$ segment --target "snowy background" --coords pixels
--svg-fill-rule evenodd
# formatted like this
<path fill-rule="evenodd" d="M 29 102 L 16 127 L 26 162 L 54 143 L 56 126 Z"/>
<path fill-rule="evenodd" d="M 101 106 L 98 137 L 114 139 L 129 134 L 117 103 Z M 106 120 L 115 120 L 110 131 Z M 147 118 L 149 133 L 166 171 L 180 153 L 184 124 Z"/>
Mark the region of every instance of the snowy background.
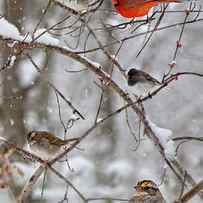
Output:
<path fill-rule="evenodd" d="M 16 142 L 20 146 L 27 150 L 26 135 L 30 130 L 47 130 L 62 138 L 76 137 L 80 136 L 93 125 L 98 108 L 102 90 L 97 84 L 101 84 L 99 79 L 95 74 L 88 70 L 80 72 L 70 72 L 87 68 L 74 60 L 44 48 L 24 51 L 30 54 L 37 65 L 43 69 L 43 73 L 39 74 L 24 53 L 15 61 L 13 57 L 9 66 L 1 71 L 0 81 L 0 135 L 10 141 Z M 156 182 L 168 203 L 173 202 L 179 195 L 181 191 L 181 183 L 168 167 L 154 144 L 144 134 L 142 125 L 139 133 L 139 119 L 129 107 L 128 111 L 128 119 L 134 135 L 130 131 L 126 119 L 125 111 L 109 119 L 97 128 L 79 144 L 79 148 L 72 151 L 68 156 L 68 162 L 59 162 L 54 165 L 86 198 L 106 197 L 128 199 L 135 193 L 133 187 L 140 179 L 151 179 Z M 154 33 L 148 44 L 138 57 L 136 56 L 148 36 L 146 34 L 126 40 L 118 52 L 120 45 L 119 40 L 153 29 L 155 22 L 142 26 L 134 31 L 138 24 L 131 24 L 119 29 L 114 28 L 110 33 L 108 26 L 124 23 L 130 21 L 112 12 L 111 0 L 105 0 L 101 8 L 84 18 L 103 45 L 113 43 L 117 38 L 117 43 L 106 48 L 111 55 L 116 55 L 117 60 L 124 69 L 136 67 L 149 73 L 160 81 L 169 68 L 168 64 L 172 62 L 176 46 L 182 27 L 177 25 Z M 165 152 L 168 156 L 172 156 L 179 141 L 172 142 L 172 138 L 189 136 L 196 137 L 202 137 L 203 125 L 203 88 L 203 78 L 194 76 L 181 76 L 178 80 L 173 82 L 151 99 L 144 102 L 145 110 L 151 126 L 159 137 L 161 143 L 166 147 Z M 32 34 L 48 2 L 39 0 L 28 0 L 9 1 L 1 0 L 0 5 L 0 14 L 5 17 L 0 19 L 1 52 L 0 61 L 1 67 L 5 64 L 9 56 L 15 56 L 12 49 L 13 44 L 4 42 L 4 38 L 10 38 L 27 42 L 32 41 Z M 57 5 L 52 4 L 40 24 L 34 36 L 38 35 L 65 17 L 71 15 L 63 24 L 57 26 L 60 30 L 51 30 L 40 37 L 37 41 L 54 45 L 64 46 L 74 51 L 82 51 L 99 47 L 85 26 L 79 20 Z M 181 40 L 181 48 L 177 50 L 176 65 L 172 73 L 187 71 L 203 73 L 203 24 L 201 20 L 186 25 Z M 75 192 L 51 172 L 47 173 L 43 197 L 41 198 L 43 175 L 35 186 L 28 202 L 62 202 L 64 196 L 67 192 L 68 202 L 78 203 L 83 202 Z M 187 171 L 192 175 L 196 182 L 200 181 L 203 177 L 203 153 L 202 142 L 193 140 L 184 143 L 178 148 L 177 158 Z M 0 202 L 8 203 L 15 202 L 13 194 L 17 195 L 36 168 L 38 164 L 27 161 L 18 156 L 12 156 L 11 161 L 23 174 L 13 172 L 12 179 L 12 186 L 0 190 Z M 73 125 L 64 136 L 64 129 L 60 121 L 56 96 L 54 91 L 47 85 L 47 81 L 53 83 L 73 104 L 84 116 L 86 120 L 78 119 Z M 98 119 L 102 118 L 124 105 L 123 99 L 110 89 L 104 87 L 104 92 L 101 110 Z M 183 11 L 166 13 L 159 27 L 185 22 L 185 10 L 190 4 L 184 4 L 170 4 L 167 9 L 171 11 Z M 91 61 L 101 64 L 105 71 L 110 72 L 112 64 L 101 50 L 84 54 Z M 76 116 L 64 101 L 60 98 L 60 107 L 62 114 L 62 118 L 65 124 Z M 133 90 L 128 88 L 126 79 L 122 77 L 118 69 L 114 68 L 112 79 L 131 95 Z M 188 20 L 196 19 L 197 11 L 189 14 Z M 202 202 L 197 195 L 190 203 L 198 203 Z M 98 203 L 122 202 L 107 200 L 97 200 Z M 195 11 L 199 9 L 202 2 L 196 1 Z M 154 19 L 158 19 L 161 14 L 156 14 Z M 202 11 L 197 18 L 202 19 Z"/>

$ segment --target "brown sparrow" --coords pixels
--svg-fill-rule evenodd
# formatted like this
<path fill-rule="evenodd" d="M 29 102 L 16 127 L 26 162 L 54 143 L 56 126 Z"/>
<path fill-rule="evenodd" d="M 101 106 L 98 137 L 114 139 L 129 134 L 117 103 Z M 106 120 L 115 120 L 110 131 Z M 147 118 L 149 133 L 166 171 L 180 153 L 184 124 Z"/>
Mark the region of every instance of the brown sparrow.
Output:
<path fill-rule="evenodd" d="M 53 134 L 49 132 L 43 131 L 32 131 L 27 134 L 27 139 L 29 147 L 32 152 L 40 157 L 45 160 L 47 160 L 54 157 L 60 150 L 63 146 L 65 148 L 67 145 L 74 141 L 78 140 L 78 138 L 73 138 L 65 140 L 63 140 L 57 137 Z"/>
<path fill-rule="evenodd" d="M 128 203 L 166 203 L 166 202 L 163 197 L 158 187 L 153 181 L 149 180 L 142 180 L 141 182 L 140 180 L 134 188 L 136 189 L 136 194 L 130 199 Z"/>

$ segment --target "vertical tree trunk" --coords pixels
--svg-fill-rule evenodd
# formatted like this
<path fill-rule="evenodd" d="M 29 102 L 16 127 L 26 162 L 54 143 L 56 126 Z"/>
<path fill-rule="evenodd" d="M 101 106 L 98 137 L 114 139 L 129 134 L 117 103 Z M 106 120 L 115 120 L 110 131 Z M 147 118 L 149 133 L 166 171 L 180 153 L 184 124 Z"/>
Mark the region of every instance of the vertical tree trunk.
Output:
<path fill-rule="evenodd" d="M 4 127 L 3 136 L 9 140 L 21 146 L 25 143 L 25 128 L 23 120 L 24 114 L 23 104 L 24 98 L 19 99 L 19 92 L 22 92 L 21 87 L 19 82 L 18 65 L 18 59 L 15 64 L 11 68 L 7 68 L 2 71 L 2 78 L 3 84 L 2 95 L 3 95 L 1 119 Z M 24 0 L 6 0 L 5 3 L 5 13 L 7 20 L 17 26 L 20 31 L 22 26 L 23 10 L 24 4 Z M 9 48 L 5 46 L 2 53 L 5 63 L 11 54 L 11 53 Z"/>
<path fill-rule="evenodd" d="M 105 139 L 108 144 L 108 148 L 105 148 L 105 150 L 101 152 L 97 152 L 97 151 L 93 154 L 95 154 L 94 160 L 95 158 L 95 162 L 98 162 L 97 167 L 97 172 L 96 170 L 97 176 L 97 181 L 102 184 L 106 184 L 111 185 L 112 180 L 109 179 L 109 176 L 106 180 L 104 177 L 104 171 L 103 169 L 109 161 L 111 161 L 115 154 L 116 146 L 117 144 L 116 139 L 117 141 L 115 127 L 114 123 L 114 119 L 110 119 L 98 128 L 98 133 L 99 131 L 98 137 L 96 138 L 98 141 L 98 145 L 100 145 L 100 138 L 101 140 Z M 115 102 L 115 98 L 112 91 L 110 89 L 106 88 L 105 87 L 103 94 L 102 108 L 101 108 L 99 117 L 104 117 L 109 114 L 113 111 L 113 105 Z M 111 61 L 108 59 L 101 64 L 104 68 L 104 69 L 107 73 L 111 74 L 112 70 L 112 65 Z M 108 44 L 108 42 L 112 40 L 111 36 L 107 32 L 103 39 L 101 40 L 103 44 Z M 113 45 L 106 50 L 108 51 L 110 55 L 114 54 L 115 51 Z M 111 1 L 107 1 L 103 3 L 107 9 L 111 7 Z M 107 19 L 111 16 L 105 15 L 106 16 L 101 18 L 104 20 L 109 20 Z"/>

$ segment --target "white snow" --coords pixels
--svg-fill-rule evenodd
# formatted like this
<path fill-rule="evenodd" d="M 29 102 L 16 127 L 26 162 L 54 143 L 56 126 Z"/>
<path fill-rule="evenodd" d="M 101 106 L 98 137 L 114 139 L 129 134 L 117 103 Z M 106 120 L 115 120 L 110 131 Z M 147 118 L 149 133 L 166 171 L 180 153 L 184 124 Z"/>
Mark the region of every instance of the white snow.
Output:
<path fill-rule="evenodd" d="M 16 60 L 16 56 L 12 55 L 14 56 L 11 56 L 10 62 L 10 66 L 13 66 Z"/>
<path fill-rule="evenodd" d="M 77 113 L 73 113 L 70 117 L 70 119 L 75 120 L 79 119 L 78 118 L 78 117 Z"/>
<path fill-rule="evenodd" d="M 5 18 L 1 18 L 0 21 L 0 27 L 1 27 L 0 31 L 0 35 L 4 38 L 11 38 L 15 40 L 23 40 L 23 36 L 20 36 L 20 34 L 17 28 L 12 24 L 8 22 Z"/>
<path fill-rule="evenodd" d="M 166 157 L 170 159 L 171 160 L 173 160 L 174 159 L 176 155 L 176 150 L 175 152 L 176 149 L 175 144 L 173 140 L 169 140 L 166 144 L 164 148 L 166 149 L 164 150 L 165 152 Z"/>
<path fill-rule="evenodd" d="M 11 119 L 13 118 L 9 119 L 10 124 L 12 127 L 15 123 L 13 119 Z"/>
<path fill-rule="evenodd" d="M 97 122 L 99 122 L 103 120 L 103 118 L 102 117 L 98 117 L 97 120 Z"/>
<path fill-rule="evenodd" d="M 173 140 L 172 139 L 172 131 L 168 129 L 158 127 L 158 126 L 151 121 L 149 120 L 151 119 L 147 119 L 150 127 L 151 127 L 155 134 L 159 140 L 161 144 L 164 148 L 165 155 L 167 158 L 172 160 L 175 159 L 175 145 Z"/>
<path fill-rule="evenodd" d="M 34 37 L 35 38 L 37 38 L 36 42 L 37 42 L 50 45 L 57 45 L 59 44 L 59 40 L 51 36 L 53 35 L 49 34 L 46 30 L 48 29 L 42 28 L 40 29 L 39 29 L 35 32 Z M 38 37 L 39 35 L 39 39 Z"/>
<path fill-rule="evenodd" d="M 169 64 L 169 66 L 175 66 L 177 64 L 175 60 L 172 60 Z"/>
<path fill-rule="evenodd" d="M 15 40 L 21 41 L 28 42 L 28 43 L 32 41 L 32 37 L 29 34 L 24 36 L 20 34 L 19 30 L 12 24 L 8 22 L 5 18 L 1 18 L 0 21 L 0 28 L 1 26 L 0 32 L 0 36 L 3 38 L 11 38 Z M 41 36 L 35 41 L 37 42 L 49 45 L 57 45 L 59 44 L 59 40 L 51 36 L 52 35 L 48 33 L 45 28 L 41 28 L 36 31 L 34 37 Z"/>

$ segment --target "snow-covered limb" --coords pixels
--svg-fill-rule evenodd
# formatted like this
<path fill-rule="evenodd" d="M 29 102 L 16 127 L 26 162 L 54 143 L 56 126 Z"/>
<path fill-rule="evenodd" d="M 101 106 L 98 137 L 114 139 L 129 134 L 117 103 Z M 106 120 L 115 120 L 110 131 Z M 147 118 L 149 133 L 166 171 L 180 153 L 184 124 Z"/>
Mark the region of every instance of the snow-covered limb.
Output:
<path fill-rule="evenodd" d="M 47 29 L 43 28 L 42 29 L 38 29 L 35 33 L 34 36 L 34 40 L 36 37 L 36 41 L 40 43 L 42 43 L 54 45 L 57 45 L 61 42 L 56 38 L 52 37 L 51 34 L 50 35 L 47 31 Z M 28 38 L 29 40 L 29 37 Z"/>
<path fill-rule="evenodd" d="M 19 40 L 19 41 L 23 40 L 23 36 L 21 36 L 19 31 L 18 31 L 17 27 L 10 23 L 4 18 L 2 18 L 4 17 L 0 18 L 0 27 L 1 27 L 0 31 L 0 35 L 1 35 L 3 39 L 8 38 L 12 38 L 14 40 Z"/>
<path fill-rule="evenodd" d="M 148 118 L 147 120 L 148 120 L 149 125 L 155 133 L 157 137 L 162 145 L 163 146 L 165 155 L 168 159 L 173 160 L 175 159 L 175 144 L 173 140 L 172 139 L 172 131 L 168 129 L 162 128 L 159 127 L 155 124 Z"/>
<path fill-rule="evenodd" d="M 19 31 L 16 26 L 15 26 L 7 21 L 5 18 L 1 18 L 0 21 L 0 27 L 1 27 L 0 31 L 0 35 L 2 39 L 9 39 L 15 41 L 15 40 L 21 42 L 19 41 L 29 43 L 33 41 L 32 36 L 29 34 L 24 35 L 26 36 L 21 35 Z M 47 44 L 52 45 L 57 45 L 59 44 L 59 40 L 51 36 L 51 34 L 47 33 L 47 30 L 43 28 L 44 29 L 39 29 L 35 32 L 34 36 L 35 42 Z"/>
<path fill-rule="evenodd" d="M 26 48 L 24 49 L 29 48 L 27 49 L 35 47 L 36 48 L 40 48 L 48 46 L 53 46 L 47 48 L 60 49 L 66 55 L 69 51 L 70 54 L 69 57 L 73 56 L 74 52 L 67 47 L 65 46 L 60 46 L 60 42 L 57 38 L 50 36 L 52 35 L 48 33 L 46 29 L 39 29 L 35 32 L 34 36 L 34 40 L 30 34 L 26 34 L 25 36 L 21 35 L 18 30 L 13 24 L 9 23 L 6 19 L 2 18 L 0 20 L 0 28 L 1 26 L 0 35 L 0 39 L 8 41 L 12 41 L 15 42 L 15 46 L 18 41 L 19 45 L 21 43 L 28 46 L 23 47 Z M 80 57 L 82 58 L 88 63 L 86 64 L 90 64 L 93 66 L 98 68 L 96 69 L 101 69 L 101 65 L 85 57 Z M 37 46 L 31 46 L 35 44 Z"/>

